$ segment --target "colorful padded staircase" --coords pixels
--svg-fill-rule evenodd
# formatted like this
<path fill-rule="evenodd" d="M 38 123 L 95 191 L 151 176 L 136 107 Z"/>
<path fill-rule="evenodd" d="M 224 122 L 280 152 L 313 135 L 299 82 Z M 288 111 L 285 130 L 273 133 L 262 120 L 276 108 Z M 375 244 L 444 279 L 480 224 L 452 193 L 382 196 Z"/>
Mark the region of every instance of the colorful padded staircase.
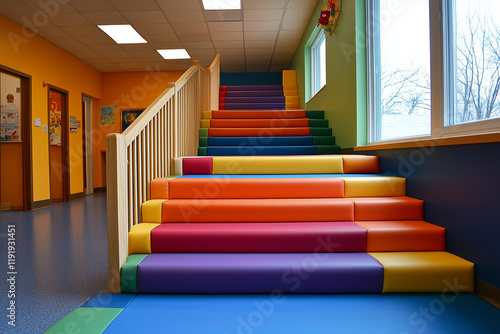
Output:
<path fill-rule="evenodd" d="M 220 111 L 204 111 L 199 134 L 199 156 L 237 156 L 260 155 L 301 155 L 334 154 L 340 153 L 340 147 L 335 144 L 335 138 L 329 125 L 328 120 L 324 119 L 324 111 L 299 110 L 300 105 L 297 88 L 296 71 L 283 71 L 282 85 L 225 86 L 221 87 L 220 96 Z"/>
<path fill-rule="evenodd" d="M 142 205 L 142 222 L 132 227 L 129 234 L 129 257 L 122 269 L 122 291 L 134 293 L 381 293 L 404 292 L 471 292 L 474 286 L 474 264 L 445 251 L 445 229 L 423 221 L 423 201 L 406 196 L 405 178 L 379 175 L 379 157 L 355 155 L 317 155 L 312 156 L 293 156 L 185 157 L 176 160 L 176 177 L 159 178 L 151 182 L 151 199 Z"/>
<path fill-rule="evenodd" d="M 340 147 L 335 144 L 335 138 L 332 134 L 332 129 L 328 127 L 328 120 L 324 119 L 324 111 L 290 110 L 283 111 L 273 110 L 226 110 L 222 111 L 204 111 L 199 132 L 199 146 L 198 155 L 202 156 L 273 155 L 302 155 L 333 154 L 340 153 Z"/>

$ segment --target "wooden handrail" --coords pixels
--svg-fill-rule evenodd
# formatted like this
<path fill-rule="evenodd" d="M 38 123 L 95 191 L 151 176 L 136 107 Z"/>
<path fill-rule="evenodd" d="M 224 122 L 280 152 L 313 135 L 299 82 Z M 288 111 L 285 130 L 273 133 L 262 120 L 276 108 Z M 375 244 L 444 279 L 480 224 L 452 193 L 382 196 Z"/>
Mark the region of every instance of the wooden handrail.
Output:
<path fill-rule="evenodd" d="M 168 83 L 167 87 L 123 133 L 109 134 L 106 138 L 107 219 L 108 223 L 108 255 L 109 289 L 112 294 L 121 292 L 121 281 L 120 270 L 128 255 L 128 233 L 131 227 L 141 221 L 140 207 L 143 202 L 149 199 L 149 183 L 156 178 L 171 175 L 173 171 L 173 158 L 197 154 L 198 144 L 198 130 L 203 110 L 207 108 L 217 109 L 220 77 L 220 55 L 217 55 L 208 69 L 201 67 L 198 61 L 194 61 L 193 65 L 175 82 Z"/>

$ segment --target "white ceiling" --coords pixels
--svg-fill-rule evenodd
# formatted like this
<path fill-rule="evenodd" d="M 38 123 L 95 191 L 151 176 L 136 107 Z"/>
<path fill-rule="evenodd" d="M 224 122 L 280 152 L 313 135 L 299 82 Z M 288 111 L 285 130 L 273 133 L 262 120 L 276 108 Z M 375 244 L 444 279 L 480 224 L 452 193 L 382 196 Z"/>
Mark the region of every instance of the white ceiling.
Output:
<path fill-rule="evenodd" d="M 222 72 L 271 72 L 286 69 L 297 47 L 318 0 L 242 0 L 242 10 L 225 12 L 204 11 L 201 0 L 0 0 L 0 14 L 35 32 L 42 37 L 103 72 L 141 71 L 154 69 L 165 70 L 186 70 L 194 60 L 199 60 L 203 66 L 209 66 L 216 53 L 221 53 Z M 97 24 L 130 24 L 147 40 L 148 44 L 119 45 L 98 28 Z M 155 49 L 185 48 L 191 56 L 192 60 L 164 60 Z"/>

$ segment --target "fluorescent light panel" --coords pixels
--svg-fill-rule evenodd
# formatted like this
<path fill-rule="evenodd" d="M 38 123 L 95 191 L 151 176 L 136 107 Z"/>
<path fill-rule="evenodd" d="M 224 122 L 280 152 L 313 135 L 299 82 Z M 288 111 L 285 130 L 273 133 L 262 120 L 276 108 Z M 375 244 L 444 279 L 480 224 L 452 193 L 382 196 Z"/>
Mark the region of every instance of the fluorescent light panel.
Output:
<path fill-rule="evenodd" d="M 156 51 L 165 59 L 188 59 L 192 58 L 190 56 L 185 49 L 161 49 Z"/>
<path fill-rule="evenodd" d="M 202 0 L 203 4 L 205 10 L 236 10 L 241 9 L 241 0 Z"/>
<path fill-rule="evenodd" d="M 134 44 L 147 43 L 147 41 L 141 36 L 139 34 L 132 26 L 127 24 L 128 25 L 98 25 L 98 27 L 111 37 L 117 44 Z"/>

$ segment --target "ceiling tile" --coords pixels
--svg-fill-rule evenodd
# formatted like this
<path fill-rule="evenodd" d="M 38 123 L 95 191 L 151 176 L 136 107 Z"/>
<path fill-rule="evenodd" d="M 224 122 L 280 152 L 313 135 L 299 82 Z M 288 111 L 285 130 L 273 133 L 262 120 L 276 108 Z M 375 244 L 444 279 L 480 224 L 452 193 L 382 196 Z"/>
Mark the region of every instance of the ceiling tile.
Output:
<path fill-rule="evenodd" d="M 164 0 L 157 0 L 158 3 L 161 8 L 167 10 L 198 10 L 202 11 L 201 1 L 199 0 L 184 0 L 180 1 Z"/>
<path fill-rule="evenodd" d="M 146 70 L 145 67 L 145 65 L 141 63 L 118 63 L 117 65 L 126 71 L 134 71 L 141 72 Z"/>
<path fill-rule="evenodd" d="M 265 31 L 267 32 L 245 32 L 245 41 L 268 41 L 270 40 L 275 41 L 277 36 L 277 32 L 269 32 Z"/>
<path fill-rule="evenodd" d="M 309 12 L 304 10 L 305 9 L 295 9 L 287 8 L 285 12 L 284 20 L 295 20 L 300 21 L 307 20 L 311 17 Z"/>
<path fill-rule="evenodd" d="M 124 44 L 120 45 L 120 48 L 127 52 L 134 51 L 154 51 L 156 52 L 154 48 L 149 44 L 143 44 L 145 43 L 141 44 Z"/>
<path fill-rule="evenodd" d="M 289 63 L 271 63 L 271 64 L 269 67 L 269 72 L 280 72 L 284 70 L 288 69 Z"/>
<path fill-rule="evenodd" d="M 208 28 L 206 23 L 204 22 L 196 22 L 190 23 L 174 22 L 176 23 L 172 23 L 172 26 L 177 34 L 201 34 L 208 33 Z"/>
<path fill-rule="evenodd" d="M 103 58 L 102 55 L 98 54 L 97 52 L 93 51 L 89 50 L 91 51 L 81 51 L 78 53 L 79 57 L 85 61 L 87 60 L 94 59 L 101 59 Z"/>
<path fill-rule="evenodd" d="M 213 43 L 216 49 L 232 49 L 237 48 L 242 49 L 243 47 L 243 41 L 218 41 Z"/>
<path fill-rule="evenodd" d="M 310 20 L 302 20 L 304 21 L 296 20 L 283 20 L 281 29 L 287 31 L 304 31 L 304 30 L 307 25 L 309 21 Z"/>
<path fill-rule="evenodd" d="M 103 32 L 99 28 L 94 25 L 90 24 L 88 24 L 84 26 L 71 26 L 63 27 L 61 28 L 69 34 L 75 37 L 86 36 L 103 36 Z"/>
<path fill-rule="evenodd" d="M 194 34 L 183 34 L 179 33 L 178 35 L 180 40 L 182 41 L 191 42 L 203 42 L 209 40 L 210 40 L 210 34 L 206 33 Z"/>
<path fill-rule="evenodd" d="M 136 58 L 155 58 L 157 57 L 161 59 L 161 57 L 159 53 L 155 50 L 151 49 L 152 50 L 144 51 L 127 51 L 127 53 Z"/>
<path fill-rule="evenodd" d="M 221 54 L 221 57 L 232 56 L 232 55 L 237 56 L 244 56 L 244 49 L 240 48 L 233 48 L 235 49 L 229 48 L 217 48 L 216 51 L 217 52 Z"/>
<path fill-rule="evenodd" d="M 135 0 L 107 0 L 112 2 L 119 10 L 124 11 L 155 11 L 160 10 L 160 8 L 155 0 L 139 0 L 141 1 Z"/>
<path fill-rule="evenodd" d="M 175 34 L 145 34 L 144 37 L 148 42 L 148 43 L 152 43 L 171 42 L 180 42 L 177 35 Z"/>
<path fill-rule="evenodd" d="M 272 60 L 274 62 L 290 62 L 293 57 L 293 53 L 276 53 L 276 51 L 273 55 Z"/>
<path fill-rule="evenodd" d="M 125 11 L 121 13 L 130 23 L 132 25 L 141 24 L 145 23 L 150 24 L 165 23 L 168 21 L 162 11 Z"/>
<path fill-rule="evenodd" d="M 274 8 L 284 8 L 285 6 L 285 0 L 242 0 L 242 8 L 246 10 L 247 9 L 260 9 L 267 8 L 265 9 Z"/>
<path fill-rule="evenodd" d="M 214 32 L 216 33 L 211 33 L 212 39 L 214 42 L 217 41 L 234 41 L 243 40 L 243 32 Z"/>
<path fill-rule="evenodd" d="M 93 50 L 99 52 L 121 52 L 123 51 L 118 44 L 100 44 L 90 45 L 89 43 L 88 47 Z"/>
<path fill-rule="evenodd" d="M 279 29 L 280 25 L 280 21 L 249 21 L 245 20 L 244 23 L 244 27 L 245 31 L 276 31 Z"/>
<path fill-rule="evenodd" d="M 167 18 L 169 22 L 173 23 L 174 22 L 182 22 L 186 23 L 195 22 L 200 22 L 204 21 L 203 11 L 199 10 L 188 10 L 184 11 L 176 10 L 167 10 L 163 12 Z"/>
<path fill-rule="evenodd" d="M 123 51 L 107 51 L 99 52 L 102 56 L 112 61 L 114 60 L 112 59 L 119 59 L 122 63 L 124 59 L 135 59 L 126 52 L 122 50 Z"/>
<path fill-rule="evenodd" d="M 86 51 L 90 50 L 89 48 L 79 41 L 72 37 L 54 37 L 56 38 L 51 38 L 51 42 L 67 51 L 71 52 L 74 51 Z"/>
<path fill-rule="evenodd" d="M 180 42 L 151 42 L 150 44 L 155 50 L 160 49 L 175 49 L 184 48 L 183 44 Z"/>
<path fill-rule="evenodd" d="M 115 7 L 108 2 L 107 1 L 99 0 L 88 0 L 84 1 L 68 1 L 70 5 L 76 9 L 81 12 L 109 12 L 116 11 L 116 7 Z"/>
<path fill-rule="evenodd" d="M 96 25 L 105 24 L 127 24 L 129 23 L 123 15 L 122 15 L 118 12 L 93 12 L 91 13 L 83 13 L 84 16 L 92 23 Z"/>
<path fill-rule="evenodd" d="M 82 15 L 77 13 L 75 14 L 60 14 L 55 16 L 50 19 L 52 23 L 53 23 L 58 26 L 80 26 L 89 25 L 90 23 L 88 19 Z"/>
<path fill-rule="evenodd" d="M 246 71 L 249 72 L 267 72 L 269 67 L 268 65 L 246 65 Z"/>
<path fill-rule="evenodd" d="M 221 61 L 222 59 L 224 63 L 235 62 L 243 62 L 245 61 L 245 57 L 244 54 L 233 55 L 225 53 L 223 50 L 221 53 L 220 51 L 221 57 Z"/>
<path fill-rule="evenodd" d="M 104 36 L 79 36 L 75 38 L 84 44 L 87 45 L 109 44 L 115 44 L 115 42 L 108 36 L 102 35 Z"/>
<path fill-rule="evenodd" d="M 58 37 L 68 37 L 69 35 L 67 32 L 62 29 L 58 27 L 40 27 L 42 28 L 38 28 L 38 34 L 41 36 L 45 38 Z"/>
<path fill-rule="evenodd" d="M 269 20 L 281 20 L 282 14 L 283 14 L 283 10 L 282 9 L 278 9 L 262 10 L 257 9 L 253 10 L 254 9 L 250 10 L 244 10 L 243 12 L 244 20 L 264 21 Z"/>
<path fill-rule="evenodd" d="M 313 10 L 318 2 L 317 0 L 288 0 L 288 4 L 287 8 L 296 8 L 309 9 Z"/>
<path fill-rule="evenodd" d="M 238 32 L 243 30 L 243 26 L 242 22 L 208 22 L 208 27 L 211 33 L 212 32 Z"/>
<path fill-rule="evenodd" d="M 102 72 L 123 72 L 123 69 L 117 65 L 110 63 L 112 64 L 108 64 L 96 65 L 94 66 L 95 68 Z"/>
<path fill-rule="evenodd" d="M 243 11 L 241 10 L 224 10 L 219 11 L 209 10 L 211 11 L 206 11 L 204 12 L 205 18 L 207 22 L 233 21 L 241 21 L 243 18 Z"/>
<path fill-rule="evenodd" d="M 183 43 L 185 48 L 190 49 L 213 49 L 214 47 L 213 43 L 210 41 L 205 41 L 203 42 L 185 42 Z"/>
<path fill-rule="evenodd" d="M 31 0 L 22 0 L 23 3 L 29 7 L 37 12 L 42 13 L 42 12 L 48 15 L 48 16 L 52 16 L 64 13 L 76 13 L 76 11 L 73 7 L 68 4 L 69 0 L 62 0 L 54 2 L 49 1 Z M 9 1 L 9 6 L 20 1 Z M 2 12 L 4 6 L 2 4 Z"/>
<path fill-rule="evenodd" d="M 172 34 L 175 32 L 170 24 L 165 22 L 166 23 L 156 24 L 136 24 L 132 26 L 141 34 Z"/>
<path fill-rule="evenodd" d="M 245 48 L 267 48 L 274 49 L 275 43 L 277 41 L 273 40 L 245 40 Z"/>
<path fill-rule="evenodd" d="M 245 55 L 248 56 L 256 56 L 271 57 L 273 53 L 273 50 L 271 49 L 265 48 L 260 49 L 254 48 L 246 48 L 245 51 Z"/>
<path fill-rule="evenodd" d="M 251 62 L 265 63 L 269 64 L 271 60 L 272 56 L 271 55 L 265 56 L 267 55 L 246 55 L 245 58 L 248 65 Z"/>

